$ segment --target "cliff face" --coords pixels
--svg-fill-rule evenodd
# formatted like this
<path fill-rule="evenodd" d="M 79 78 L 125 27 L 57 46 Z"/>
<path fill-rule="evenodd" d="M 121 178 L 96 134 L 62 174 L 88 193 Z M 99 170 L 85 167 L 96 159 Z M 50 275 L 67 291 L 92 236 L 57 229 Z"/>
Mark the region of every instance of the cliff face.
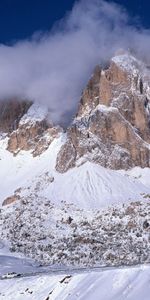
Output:
<path fill-rule="evenodd" d="M 16 99 L 9 100 L 0 102 L 0 133 L 4 133 L 8 135 L 8 144 L 7 149 L 14 154 L 17 155 L 18 152 L 22 150 L 30 150 L 34 156 L 39 155 L 47 149 L 55 137 L 57 137 L 62 130 L 60 127 L 54 127 L 52 123 L 49 121 L 47 109 L 40 106 L 36 104 L 34 104 L 30 101 L 23 101 Z"/>
<path fill-rule="evenodd" d="M 32 103 L 29 101 L 20 101 L 17 99 L 10 99 L 12 100 L 8 100 L 0 101 L 0 132 L 11 133 L 14 129 L 15 131 L 18 127 L 19 122 L 22 117 L 28 110 Z"/>
<path fill-rule="evenodd" d="M 127 169 L 134 166 L 149 167 L 150 165 L 150 77 L 150 73 L 146 66 L 129 54 L 124 54 L 113 57 L 107 70 L 102 70 L 99 66 L 95 69 L 94 73 L 82 95 L 77 115 L 67 132 L 67 141 L 61 149 L 58 155 L 57 160 L 56 169 L 60 172 L 65 172 L 71 167 L 86 161 L 92 161 L 100 164 L 100 165 L 114 169 Z"/>
<path fill-rule="evenodd" d="M 17 129 L 12 132 L 9 136 L 8 145 L 7 149 L 16 155 L 20 150 L 29 150 L 32 152 L 33 156 L 35 156 L 39 155 L 46 150 L 54 139 L 54 138 L 58 137 L 59 133 L 63 130 L 59 127 L 54 127 L 52 123 L 49 121 L 48 117 L 48 113 L 47 109 L 36 104 L 33 104 L 29 109 L 25 115 L 21 118 Z"/>

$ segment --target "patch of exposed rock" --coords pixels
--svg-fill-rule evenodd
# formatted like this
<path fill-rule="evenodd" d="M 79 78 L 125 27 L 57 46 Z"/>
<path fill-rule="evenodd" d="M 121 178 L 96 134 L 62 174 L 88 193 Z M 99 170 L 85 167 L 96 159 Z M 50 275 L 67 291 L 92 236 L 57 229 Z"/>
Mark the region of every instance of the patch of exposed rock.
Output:
<path fill-rule="evenodd" d="M 22 150 L 32 150 L 32 154 L 35 156 L 39 155 L 45 151 L 49 146 L 53 140 L 57 137 L 60 132 L 61 131 L 59 127 L 49 127 L 50 125 L 45 121 L 47 120 L 42 120 L 44 121 L 34 123 L 30 126 L 24 125 L 19 126 L 17 130 L 12 132 L 9 139 L 7 149 L 11 152 L 15 154 Z"/>
<path fill-rule="evenodd" d="M 18 124 L 18 125 L 17 129 L 10 133 L 8 143 L 7 150 L 11 152 L 16 155 L 22 150 L 29 151 L 30 149 L 33 155 L 34 156 L 35 156 L 39 155 L 45 151 L 49 146 L 54 139 L 59 135 L 62 130 L 59 126 L 55 127 L 53 125 L 49 120 L 48 118 L 48 114 L 47 110 L 42 108 L 36 104 L 32 104 L 32 105 L 29 109 L 26 114 L 23 115 Z"/>
<path fill-rule="evenodd" d="M 9 197 L 8 197 L 3 201 L 2 206 L 5 206 L 13 203 L 19 200 L 20 200 L 20 196 L 16 194 L 13 195 Z"/>
<path fill-rule="evenodd" d="M 50 120 L 49 115 L 48 109 L 32 102 L 27 100 L 15 99 L 5 100 L 0 102 L 0 133 L 6 133 L 8 137 L 8 143 L 7 150 L 11 152 L 15 155 L 22 150 L 26 151 L 31 150 L 33 156 L 39 155 L 45 151 L 49 146 L 54 139 L 59 136 L 60 132 L 62 132 L 62 128 L 59 126 L 54 126 Z"/>
<path fill-rule="evenodd" d="M 98 66 L 95 70 L 93 75 L 82 95 L 77 115 L 67 132 L 68 140 L 62 147 L 57 158 L 56 169 L 60 172 L 64 172 L 78 163 L 89 160 L 100 164 L 100 165 L 114 169 L 127 169 L 135 166 L 150 167 L 150 145 L 149 147 L 150 138 L 150 73 L 146 66 L 129 54 L 123 54 L 112 58 L 110 65 L 107 69 L 103 70 Z"/>
<path fill-rule="evenodd" d="M 25 101 L 27 100 L 21 101 L 18 100 L 20 99 L 9 99 L 11 100 L 6 100 L 0 101 L 0 132 L 2 132 L 9 133 L 18 128 L 19 122 L 24 114 L 27 112 L 32 103 L 31 101 Z"/>

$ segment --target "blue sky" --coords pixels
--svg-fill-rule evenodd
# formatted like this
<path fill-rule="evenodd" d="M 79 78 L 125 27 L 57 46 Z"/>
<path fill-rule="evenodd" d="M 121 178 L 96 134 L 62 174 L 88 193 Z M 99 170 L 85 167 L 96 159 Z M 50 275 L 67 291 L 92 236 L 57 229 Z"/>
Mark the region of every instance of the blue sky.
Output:
<path fill-rule="evenodd" d="M 63 17 L 67 11 L 72 9 L 73 3 L 76 1 L 72 0 L 0 0 L 0 42 L 3 43 L 15 40 L 27 38 L 33 34 L 34 32 L 39 30 L 46 31 L 50 29 L 54 22 Z"/>
<path fill-rule="evenodd" d="M 27 38 L 31 36 L 34 32 L 42 30 L 42 31 L 46 31 L 50 29 L 54 23 L 65 15 L 67 11 L 71 10 L 72 7 L 75 1 L 73 0 L 11 0 L 0 0 L 0 43 L 7 43 L 18 40 Z M 139 22 L 145 27 L 150 28 L 150 19 L 149 15 L 150 9 L 150 0 L 115 0 L 114 2 L 118 3 L 124 6 L 128 11 L 130 15 L 134 17 L 139 15 Z M 112 1 L 106 0 L 110 3 Z"/>
<path fill-rule="evenodd" d="M 127 14 L 120 6 L 112 4 L 110 0 L 105 1 L 99 0 L 81 0 L 74 6 L 74 1 L 68 0 L 57 0 L 53 1 L 47 0 L 0 0 L 0 100 L 7 99 L 11 97 L 17 97 L 21 99 L 29 99 L 45 105 L 49 107 L 51 114 L 51 118 L 55 123 L 60 124 L 71 117 L 77 110 L 78 103 L 83 89 L 97 64 L 105 65 L 118 49 L 123 49 L 129 51 L 150 65 L 150 30 L 143 30 L 141 26 L 148 28 L 150 27 L 149 13 L 150 9 L 149 1 L 131 0 L 114 1 L 127 7 Z M 50 30 L 54 23 L 66 15 L 62 22 L 58 22 L 53 31 Z M 36 32 L 42 32 L 35 38 L 29 39 Z"/>

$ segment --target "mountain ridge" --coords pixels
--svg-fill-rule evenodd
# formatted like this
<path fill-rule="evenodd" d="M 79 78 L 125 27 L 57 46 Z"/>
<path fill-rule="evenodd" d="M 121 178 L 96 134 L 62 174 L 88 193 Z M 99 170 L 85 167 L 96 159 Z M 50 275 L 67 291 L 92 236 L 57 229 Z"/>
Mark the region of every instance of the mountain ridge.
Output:
<path fill-rule="evenodd" d="M 139 61 L 129 54 L 121 54 L 111 59 L 110 65 L 106 70 L 102 70 L 97 66 L 93 75 L 83 93 L 81 99 L 78 112 L 73 122 L 67 132 L 68 138 L 66 143 L 62 148 L 58 155 L 56 169 L 61 172 L 65 172 L 71 167 L 75 166 L 78 160 L 83 158 L 83 161 L 92 161 L 98 163 L 103 166 L 114 169 L 126 169 L 137 166 L 146 167 L 150 167 L 150 149 L 149 145 L 150 137 L 150 99 L 149 92 L 150 88 L 149 84 L 150 74 L 142 62 Z M 63 162 L 63 157 L 67 158 Z"/>

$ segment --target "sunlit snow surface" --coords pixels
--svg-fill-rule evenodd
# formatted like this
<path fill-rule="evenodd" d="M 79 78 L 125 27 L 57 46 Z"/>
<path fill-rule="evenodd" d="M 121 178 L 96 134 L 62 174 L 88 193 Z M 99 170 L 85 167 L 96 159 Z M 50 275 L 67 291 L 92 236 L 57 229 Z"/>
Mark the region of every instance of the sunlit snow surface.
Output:
<path fill-rule="evenodd" d="M 47 117 L 48 113 L 48 109 L 44 106 L 39 105 L 34 103 L 29 109 L 27 113 L 22 117 L 19 124 L 22 125 L 34 123 L 39 122 L 43 120 Z"/>
<path fill-rule="evenodd" d="M 112 61 L 125 70 L 133 75 L 135 73 L 133 72 L 137 72 L 140 68 L 141 71 L 142 67 L 144 68 L 143 64 L 133 56 L 130 54 L 126 53 L 126 54 L 117 55 L 112 58 Z"/>
<path fill-rule="evenodd" d="M 63 300 L 125 300 L 149 300 L 150 294 L 150 267 L 143 266 L 143 267 L 124 269 L 117 269 L 99 272 L 94 272 L 79 274 L 63 274 L 59 275 L 47 276 L 40 276 L 28 278 L 12 279 L 0 281 L 0 299 L 15 300 Z"/>

